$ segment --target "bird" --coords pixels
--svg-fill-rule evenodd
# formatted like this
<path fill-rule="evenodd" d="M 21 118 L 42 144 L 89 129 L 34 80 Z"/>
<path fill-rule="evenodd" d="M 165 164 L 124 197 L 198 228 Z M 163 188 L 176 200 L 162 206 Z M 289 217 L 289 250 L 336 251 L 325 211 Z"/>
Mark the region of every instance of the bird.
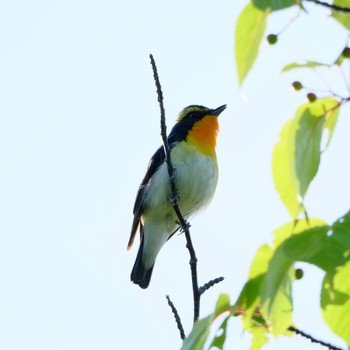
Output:
<path fill-rule="evenodd" d="M 175 183 L 178 194 L 178 206 L 183 216 L 186 220 L 208 205 L 212 199 L 218 182 L 218 167 L 216 155 L 216 142 L 219 129 L 218 117 L 226 108 L 225 104 L 213 110 L 200 105 L 190 105 L 181 111 L 167 138 L 170 150 L 170 157 L 174 170 Z M 180 229 L 179 221 L 170 201 L 171 193 L 169 177 L 164 148 L 160 146 L 151 158 L 145 175 L 138 189 L 133 210 L 134 217 L 132 224 L 130 238 L 126 249 L 130 250 L 134 242 L 137 231 L 140 231 L 140 244 L 134 265 L 131 274 L 131 281 L 143 289 L 149 286 L 155 262 L 158 254 L 163 245 Z"/>

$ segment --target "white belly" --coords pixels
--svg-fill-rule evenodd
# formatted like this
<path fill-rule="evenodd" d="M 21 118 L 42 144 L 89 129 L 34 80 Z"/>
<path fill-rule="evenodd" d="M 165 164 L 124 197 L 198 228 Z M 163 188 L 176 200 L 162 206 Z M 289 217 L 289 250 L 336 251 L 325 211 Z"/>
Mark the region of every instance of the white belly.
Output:
<path fill-rule="evenodd" d="M 172 163 L 175 169 L 176 179 L 176 185 L 179 195 L 179 207 L 183 216 L 187 219 L 192 214 L 208 205 L 214 194 L 218 178 L 218 173 L 216 159 L 197 151 L 195 147 L 184 143 L 182 148 L 177 147 L 171 152 Z M 161 247 L 179 226 L 177 217 L 170 203 L 170 190 L 169 177 L 166 163 L 164 163 L 153 176 L 148 184 L 146 185 L 144 201 L 144 210 L 141 219 L 144 226 L 144 244 L 142 262 L 146 268 L 151 268 Z"/>
<path fill-rule="evenodd" d="M 179 195 L 179 206 L 183 215 L 187 217 L 199 210 L 208 205 L 214 194 L 218 179 L 218 172 L 216 160 L 209 156 L 197 151 L 195 147 L 184 142 L 181 147 L 175 147 L 172 151 L 171 155 L 172 163 L 175 169 L 176 181 L 176 185 Z M 147 194 L 144 199 L 145 206 L 144 215 L 155 214 L 159 220 L 166 216 L 176 217 L 170 203 L 170 189 L 168 171 L 165 162 L 152 178 L 148 185 L 146 190 Z"/>

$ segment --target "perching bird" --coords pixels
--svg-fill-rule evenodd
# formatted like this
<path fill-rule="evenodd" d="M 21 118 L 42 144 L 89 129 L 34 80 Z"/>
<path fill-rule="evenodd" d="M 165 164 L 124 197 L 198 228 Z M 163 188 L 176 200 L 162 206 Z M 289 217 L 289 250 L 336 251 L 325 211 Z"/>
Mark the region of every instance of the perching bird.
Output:
<path fill-rule="evenodd" d="M 197 105 L 192 105 L 185 108 L 180 114 L 168 137 L 168 141 L 171 151 L 171 161 L 174 168 L 176 186 L 179 196 L 179 207 L 185 219 L 209 204 L 214 194 L 218 179 L 218 169 L 215 148 L 219 126 L 217 116 L 226 109 L 226 104 L 215 109 L 211 109 Z M 132 247 L 138 227 L 140 231 L 140 244 L 135 263 L 131 273 L 131 281 L 137 284 L 144 289 L 148 287 L 156 258 L 162 246 L 179 228 L 178 220 L 170 201 L 171 194 L 168 171 L 165 159 L 165 153 L 161 145 L 150 160 L 146 174 L 138 190 L 133 210 L 134 218 L 132 225 L 130 238 L 128 244 L 128 250 Z"/>

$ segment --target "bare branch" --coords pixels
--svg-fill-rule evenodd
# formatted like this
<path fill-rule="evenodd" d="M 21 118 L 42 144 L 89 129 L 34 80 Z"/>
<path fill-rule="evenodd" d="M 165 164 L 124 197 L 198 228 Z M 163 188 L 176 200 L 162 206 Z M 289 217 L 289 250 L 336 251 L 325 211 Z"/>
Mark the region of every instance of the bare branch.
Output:
<path fill-rule="evenodd" d="M 171 301 L 169 296 L 168 295 L 166 296 L 168 303 L 168 304 L 170 307 L 174 316 L 178 329 L 179 330 L 181 339 L 184 340 L 186 336 L 184 331 L 180 317 L 177 310 L 172 301 Z"/>
<path fill-rule="evenodd" d="M 199 292 L 201 295 L 210 288 L 216 284 L 217 284 L 223 281 L 224 279 L 224 277 L 219 277 L 217 278 L 216 278 L 203 285 L 203 286 L 199 288 Z"/>
<path fill-rule="evenodd" d="M 194 307 L 194 317 L 193 319 L 194 323 L 198 320 L 200 312 L 200 299 L 202 294 L 208 289 L 223 279 L 222 277 L 216 279 L 209 282 L 199 289 L 198 285 L 197 264 L 197 259 L 193 245 L 189 229 L 191 225 L 186 221 L 181 212 L 178 204 L 180 199 L 176 186 L 175 170 L 171 162 L 171 150 L 168 142 L 165 118 L 165 111 L 163 103 L 163 95 L 155 61 L 151 53 L 150 57 L 157 93 L 161 117 L 161 134 L 163 142 L 165 154 L 165 159 L 168 171 L 171 190 L 171 194 L 170 201 L 177 216 L 181 229 L 185 233 L 186 241 L 186 246 L 190 255 L 190 264 L 192 284 Z"/>
<path fill-rule="evenodd" d="M 316 343 L 328 348 L 330 350 L 344 350 L 330 344 L 314 338 L 314 337 L 292 326 L 291 326 L 287 329 L 290 331 L 294 332 L 299 335 L 310 340 L 312 343 Z"/>
<path fill-rule="evenodd" d="M 168 143 L 165 119 L 165 112 L 163 102 L 163 95 L 155 61 L 151 53 L 150 58 L 156 86 L 161 115 L 161 134 L 164 146 L 165 154 L 170 181 L 171 191 L 171 203 L 178 218 L 182 231 L 184 231 L 187 243 L 186 246 L 190 254 L 190 264 L 192 280 L 194 307 L 194 323 L 199 318 L 200 304 L 200 295 L 198 286 L 197 267 L 197 260 L 191 238 L 189 228 L 190 226 L 184 218 L 178 206 L 179 197 L 175 181 L 174 169 L 171 162 L 171 151 Z"/>
<path fill-rule="evenodd" d="M 335 11 L 345 12 L 346 13 L 350 13 L 350 8 L 341 6 L 335 4 L 331 4 L 323 1 L 317 0 L 305 0 L 303 1 L 311 2 L 315 3 L 315 4 L 329 8 Z"/>

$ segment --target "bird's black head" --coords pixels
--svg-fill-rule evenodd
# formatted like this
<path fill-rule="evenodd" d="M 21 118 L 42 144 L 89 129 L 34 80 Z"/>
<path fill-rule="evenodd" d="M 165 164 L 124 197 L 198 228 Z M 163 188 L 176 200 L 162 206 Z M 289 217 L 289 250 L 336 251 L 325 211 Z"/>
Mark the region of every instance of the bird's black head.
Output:
<path fill-rule="evenodd" d="M 186 139 L 189 130 L 191 130 L 196 123 L 206 116 L 210 115 L 216 118 L 226 107 L 226 105 L 223 105 L 215 109 L 210 109 L 206 107 L 199 105 L 190 105 L 182 110 L 177 118 L 177 122 L 172 129 L 169 135 L 169 141 L 170 143 L 182 141 Z"/>

